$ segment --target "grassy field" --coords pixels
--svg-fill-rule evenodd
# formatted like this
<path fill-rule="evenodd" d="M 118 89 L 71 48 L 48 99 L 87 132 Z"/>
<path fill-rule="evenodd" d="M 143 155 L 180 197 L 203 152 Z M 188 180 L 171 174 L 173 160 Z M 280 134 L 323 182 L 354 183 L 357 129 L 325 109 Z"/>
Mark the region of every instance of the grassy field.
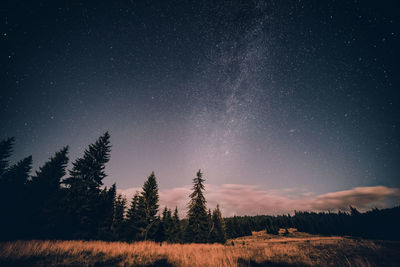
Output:
<path fill-rule="evenodd" d="M 400 242 L 363 240 L 344 237 L 329 237 L 315 236 L 303 233 L 299 233 L 292 230 L 288 237 L 268 235 L 264 232 L 256 232 L 251 236 L 230 240 L 225 245 L 215 244 L 172 244 L 148 242 L 125 243 L 121 242 L 79 241 L 20 241 L 0 243 L 0 266 L 7 266 L 400 266 Z"/>

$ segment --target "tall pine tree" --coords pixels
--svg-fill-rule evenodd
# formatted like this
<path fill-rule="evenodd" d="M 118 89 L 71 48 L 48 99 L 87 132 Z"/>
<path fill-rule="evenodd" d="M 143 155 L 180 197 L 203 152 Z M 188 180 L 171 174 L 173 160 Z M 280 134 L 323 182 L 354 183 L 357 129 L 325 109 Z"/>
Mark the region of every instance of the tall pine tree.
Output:
<path fill-rule="evenodd" d="M 101 187 L 103 184 L 102 180 L 106 177 L 105 168 L 105 164 L 109 161 L 111 148 L 110 141 L 110 134 L 107 132 L 93 144 L 89 145 L 88 149 L 86 149 L 82 158 L 78 158 L 73 164 L 73 168 L 70 172 L 70 177 L 65 179 L 64 183 L 67 188 L 66 209 L 65 226 L 65 234 L 70 234 L 75 238 L 91 239 L 97 237 L 102 222 L 99 218 L 103 212 L 101 208 L 103 199 L 101 196 Z"/>
<path fill-rule="evenodd" d="M 188 206 L 189 209 L 187 214 L 188 220 L 188 224 L 185 231 L 185 242 L 204 243 L 208 243 L 208 238 L 209 228 L 208 217 L 206 207 L 206 201 L 203 192 L 205 189 L 203 182 L 205 181 L 202 176 L 200 169 L 197 173 L 197 177 L 193 179 L 193 191 L 190 195 L 191 199 Z"/>
<path fill-rule="evenodd" d="M 155 175 L 153 171 L 147 179 L 142 188 L 141 195 L 139 199 L 139 220 L 143 222 L 142 231 L 141 236 L 142 234 L 142 239 L 146 240 L 151 239 L 149 240 L 154 240 L 157 230 L 157 226 L 159 222 L 159 218 L 157 215 L 159 206 L 158 203 L 159 200 L 158 187 Z"/>
<path fill-rule="evenodd" d="M 59 224 L 59 220 L 61 212 L 60 207 L 62 206 L 61 197 L 62 199 L 60 184 L 61 184 L 61 180 L 66 173 L 66 169 L 68 162 L 68 147 L 64 147 L 52 157 L 37 171 L 28 184 L 30 205 L 29 227 L 31 228 L 32 238 L 57 238 L 57 232 L 61 230 L 57 228 Z"/>

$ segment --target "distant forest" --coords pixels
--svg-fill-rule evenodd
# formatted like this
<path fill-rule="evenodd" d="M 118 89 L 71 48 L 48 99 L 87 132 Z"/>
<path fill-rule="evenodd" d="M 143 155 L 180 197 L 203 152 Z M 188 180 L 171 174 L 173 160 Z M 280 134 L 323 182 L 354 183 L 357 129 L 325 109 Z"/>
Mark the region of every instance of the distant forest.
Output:
<path fill-rule="evenodd" d="M 250 235 L 252 231 L 266 230 L 267 233 L 277 235 L 280 229 L 296 228 L 300 231 L 313 234 L 334 235 L 347 235 L 367 238 L 400 240 L 400 229 L 398 225 L 400 218 L 400 207 L 380 210 L 376 209 L 363 213 L 352 207 L 349 212 L 296 212 L 292 215 L 269 216 L 265 215 L 253 216 L 238 216 L 223 218 L 218 206 L 212 211 L 206 207 L 205 191 L 203 175 L 199 169 L 194 180 L 186 217 L 179 218 L 177 208 L 159 207 L 159 198 L 157 181 L 154 172 L 149 175 L 142 188 L 141 192 L 137 192 L 129 202 L 117 192 L 115 184 L 108 188 L 103 185 L 103 180 L 106 176 L 105 165 L 109 161 L 111 151 L 110 136 L 107 132 L 85 150 L 83 156 L 75 160 L 67 176 L 68 154 L 68 147 L 62 148 L 31 176 L 32 156 L 27 157 L 10 166 L 9 159 L 12 154 L 14 138 L 0 141 L 0 240 L 33 239 L 71 239 L 121 241 L 129 241 L 151 240 L 159 242 L 182 243 L 225 243 L 227 239 Z M 280 233 L 287 236 L 287 230 Z"/>

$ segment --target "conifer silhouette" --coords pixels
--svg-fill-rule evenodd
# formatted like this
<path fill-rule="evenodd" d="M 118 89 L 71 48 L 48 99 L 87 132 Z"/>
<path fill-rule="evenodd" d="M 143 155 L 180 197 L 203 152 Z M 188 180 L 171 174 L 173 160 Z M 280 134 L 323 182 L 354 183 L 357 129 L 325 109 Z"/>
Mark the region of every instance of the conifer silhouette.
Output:
<path fill-rule="evenodd" d="M 158 187 L 155 175 L 153 171 L 147 179 L 142 188 L 142 191 L 139 200 L 139 220 L 143 222 L 142 229 L 142 238 L 147 241 L 148 239 L 153 240 L 155 236 L 157 229 L 159 219 L 157 215 L 159 206 L 158 204 L 159 198 L 158 191 Z"/>
<path fill-rule="evenodd" d="M 126 225 L 126 238 L 128 241 L 132 241 L 140 239 L 139 238 L 140 230 L 140 218 L 139 203 L 140 197 L 139 192 L 136 192 L 133 198 L 132 199 L 130 207 L 127 212 Z"/>
<path fill-rule="evenodd" d="M 28 217 L 30 222 L 27 227 L 31 228 L 31 237 L 36 238 L 56 238 L 60 230 L 58 228 L 61 211 L 60 207 L 63 205 L 62 200 L 61 180 L 65 175 L 68 162 L 68 147 L 64 147 L 52 157 L 41 167 L 39 169 L 31 179 L 28 184 L 29 195 L 28 198 L 30 200 L 28 204 L 30 213 Z"/>
<path fill-rule="evenodd" d="M 21 160 L 7 169 L 5 171 L 2 175 L 0 181 L 0 204 L 1 202 L 0 213 L 2 216 L 0 234 L 1 239 L 23 238 L 27 233 L 28 215 L 29 206 L 26 205 L 27 198 L 27 184 L 32 162 L 32 157 L 30 156 Z"/>
<path fill-rule="evenodd" d="M 212 218 L 212 224 L 210 236 L 210 242 L 213 243 L 220 243 L 224 244 L 226 242 L 225 223 L 218 205 L 217 205 L 216 209 L 213 211 Z"/>
<path fill-rule="evenodd" d="M 206 208 L 206 201 L 203 192 L 205 189 L 203 182 L 205 181 L 202 177 L 201 171 L 199 170 L 196 176 L 193 180 L 193 191 L 190 195 L 191 199 L 188 206 L 189 209 L 187 214 L 188 220 L 188 224 L 185 231 L 185 242 L 203 243 L 208 243 L 209 225 L 209 221 Z"/>
<path fill-rule="evenodd" d="M 0 141 L 0 179 L 7 169 L 9 165 L 9 160 L 8 160 L 11 155 L 12 151 L 12 148 L 14 144 L 15 139 L 13 137 Z"/>
<path fill-rule="evenodd" d="M 63 181 L 67 188 L 66 201 L 66 212 L 65 225 L 66 229 L 73 237 L 87 239 L 94 238 L 99 234 L 99 230 L 102 223 L 99 219 L 104 211 L 101 210 L 102 206 L 101 187 L 103 184 L 102 180 L 106 177 L 105 170 L 105 164 L 109 161 L 111 148 L 110 141 L 110 136 L 108 132 L 99 137 L 97 141 L 86 149 L 82 158 L 78 158 L 73 164 L 73 168 L 70 172 L 70 177 Z"/>

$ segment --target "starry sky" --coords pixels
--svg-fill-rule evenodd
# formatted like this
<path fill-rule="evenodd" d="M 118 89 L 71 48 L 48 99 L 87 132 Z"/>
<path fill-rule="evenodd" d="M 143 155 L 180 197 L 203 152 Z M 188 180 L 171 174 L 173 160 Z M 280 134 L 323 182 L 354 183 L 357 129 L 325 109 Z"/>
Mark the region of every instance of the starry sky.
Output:
<path fill-rule="evenodd" d="M 115 1 L 93 4 L 77 1 L 5 1 L 0 4 L 0 138 L 13 136 L 17 139 L 13 161 L 32 154 L 35 169 L 64 145 L 69 145 L 71 161 L 80 156 L 88 144 L 106 131 L 111 133 L 112 155 L 107 170 L 106 186 L 115 183 L 123 190 L 140 187 L 151 171 L 155 171 L 160 188 L 172 191 L 189 186 L 197 170 L 201 168 L 212 192 L 235 188 L 256 189 L 261 194 L 288 192 L 294 189 L 304 195 L 325 196 L 331 192 L 368 188 L 369 192 L 384 188 L 399 197 L 400 116 L 399 97 L 399 8 L 394 1 L 170 1 Z"/>

